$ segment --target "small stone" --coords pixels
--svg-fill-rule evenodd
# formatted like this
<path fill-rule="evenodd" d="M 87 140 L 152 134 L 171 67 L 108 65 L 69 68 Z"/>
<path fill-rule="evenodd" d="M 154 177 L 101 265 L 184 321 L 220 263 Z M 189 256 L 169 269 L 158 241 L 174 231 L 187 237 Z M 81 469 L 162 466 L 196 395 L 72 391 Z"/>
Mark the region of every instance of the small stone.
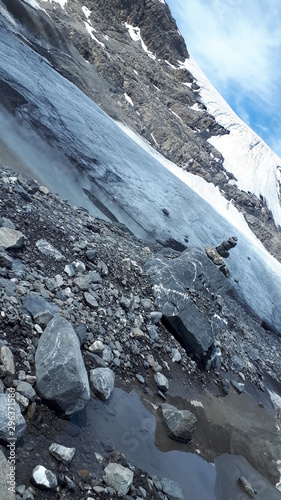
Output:
<path fill-rule="evenodd" d="M 88 292 L 84 292 L 84 297 L 86 302 L 89 307 L 93 309 L 97 309 L 99 306 L 98 302 L 92 294 Z"/>
<path fill-rule="evenodd" d="M 154 341 L 158 340 L 158 334 L 157 329 L 155 325 L 148 325 L 147 328 L 150 339 Z"/>
<path fill-rule="evenodd" d="M 0 359 L 5 369 L 6 375 L 15 376 L 15 367 L 13 354 L 8 346 L 2 346 L 0 349 Z"/>
<path fill-rule="evenodd" d="M 139 374 L 136 374 L 136 379 L 142 384 L 146 383 L 145 382 L 145 380 L 143 376 Z"/>
<path fill-rule="evenodd" d="M 36 485 L 40 488 L 45 489 L 56 489 L 57 485 L 57 481 L 56 477 L 52 472 L 41 465 L 37 465 L 34 469 L 32 473 L 32 479 Z"/>
<path fill-rule="evenodd" d="M 154 379 L 157 386 L 161 391 L 166 392 L 169 388 L 169 384 L 168 380 L 163 374 L 159 372 L 154 375 Z"/>
<path fill-rule="evenodd" d="M 231 383 L 236 390 L 240 393 L 242 393 L 244 390 L 244 384 L 234 381 L 236 380 L 231 380 Z"/>
<path fill-rule="evenodd" d="M 50 192 L 48 188 L 44 186 L 40 186 L 39 189 L 40 192 L 45 195 L 48 195 Z"/>
<path fill-rule="evenodd" d="M 171 356 L 172 354 L 172 362 L 180 362 L 181 360 L 181 355 L 179 351 L 177 350 L 179 349 L 172 349 Z"/>
<path fill-rule="evenodd" d="M 97 340 L 89 347 L 89 351 L 93 352 L 97 354 L 101 354 L 103 351 L 105 346 L 104 345 L 102 341 L 98 340 Z"/>
<path fill-rule="evenodd" d="M 158 311 L 155 311 L 150 313 L 150 319 L 153 324 L 158 324 L 160 321 L 162 317 L 162 312 Z"/>
<path fill-rule="evenodd" d="M 29 405 L 29 399 L 21 394 L 17 392 L 15 394 L 15 398 L 20 407 L 23 411 L 27 409 Z"/>
<path fill-rule="evenodd" d="M 20 381 L 18 385 L 17 386 L 17 392 L 21 394 L 32 402 L 37 398 L 37 395 L 31 384 L 28 383 L 24 381 Z"/>
<path fill-rule="evenodd" d="M 248 480 L 245 477 L 241 476 L 238 481 L 239 481 L 240 486 L 242 487 L 251 498 L 255 498 L 256 494 L 252 486 Z"/>
<path fill-rule="evenodd" d="M 103 479 L 107 486 L 112 487 L 116 491 L 122 495 L 126 495 L 129 491 L 132 484 L 134 475 L 132 471 L 126 467 L 116 463 L 111 463 L 105 468 L 104 472 Z"/>
<path fill-rule="evenodd" d="M 205 246 L 205 251 L 209 259 L 216 265 L 221 266 L 224 264 L 224 261 L 220 254 L 210 246 L 208 245 Z"/>
<path fill-rule="evenodd" d="M 113 371 L 109 368 L 97 368 L 90 371 L 90 380 L 93 390 L 99 399 L 104 400 L 108 400 L 114 388 L 114 384 L 115 376 Z"/>
<path fill-rule="evenodd" d="M 54 457 L 65 465 L 69 464 L 72 460 L 74 456 L 76 449 L 63 446 L 56 443 L 52 443 L 49 448 L 49 451 Z"/>

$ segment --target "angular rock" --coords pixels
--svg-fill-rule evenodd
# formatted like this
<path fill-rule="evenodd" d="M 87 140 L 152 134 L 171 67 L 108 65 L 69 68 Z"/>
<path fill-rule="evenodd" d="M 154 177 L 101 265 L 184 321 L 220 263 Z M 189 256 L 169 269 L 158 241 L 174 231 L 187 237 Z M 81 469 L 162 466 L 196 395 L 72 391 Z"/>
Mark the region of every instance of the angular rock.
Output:
<path fill-rule="evenodd" d="M 33 469 L 32 474 L 32 479 L 36 486 L 42 489 L 48 490 L 49 489 L 53 490 L 56 489 L 58 482 L 57 484 L 57 479 L 53 472 L 47 469 L 43 466 L 42 465 L 38 465 Z"/>
<path fill-rule="evenodd" d="M 0 450 L 0 498 L 4 500 L 15 500 L 15 492 L 14 494 L 16 484 L 15 481 L 15 476 L 13 473 L 15 470 L 15 464 L 9 464 L 2 450 Z"/>
<path fill-rule="evenodd" d="M 255 498 L 256 495 L 254 490 L 252 486 L 248 480 L 245 477 L 241 476 L 239 478 L 239 482 L 241 486 L 251 498 Z"/>
<path fill-rule="evenodd" d="M 0 252 L 0 267 L 4 267 L 10 269 L 12 267 L 13 259 L 5 252 Z"/>
<path fill-rule="evenodd" d="M 54 316 L 49 310 L 44 310 L 46 311 L 41 311 L 34 315 L 33 318 L 35 323 L 39 325 L 44 329 Z"/>
<path fill-rule="evenodd" d="M 0 247 L 2 247 L 6 250 L 18 249 L 22 247 L 23 246 L 25 241 L 25 237 L 22 232 L 5 227 L 1 227 L 0 230 Z"/>
<path fill-rule="evenodd" d="M 51 257 L 58 261 L 63 260 L 66 258 L 51 244 L 47 241 L 43 239 L 41 239 L 36 242 L 36 245 L 39 251 L 43 254 Z"/>
<path fill-rule="evenodd" d="M 168 478 L 161 478 L 161 484 L 163 493 L 168 496 L 169 500 L 184 500 L 184 497 L 182 489 L 179 483 Z"/>
<path fill-rule="evenodd" d="M 93 390 L 99 399 L 104 400 L 108 400 L 114 388 L 114 384 L 115 376 L 113 371 L 109 368 L 97 368 L 90 371 L 90 378 L 91 386 Z"/>
<path fill-rule="evenodd" d="M 17 438 L 21 436 L 24 432 L 26 427 L 26 423 L 24 418 L 21 413 L 20 407 L 13 397 L 12 398 L 13 393 L 8 394 L 0 394 L 0 438 L 7 442 L 12 438 Z M 12 419 L 15 423 L 15 429 L 8 428 L 8 419 L 9 411 L 12 417 L 16 417 Z"/>
<path fill-rule="evenodd" d="M 161 373 L 160 374 L 159 372 L 154 375 L 154 379 L 158 389 L 164 392 L 168 391 L 169 387 L 169 383 L 167 378 Z"/>
<path fill-rule="evenodd" d="M 195 429 L 197 421 L 196 417 L 188 410 L 180 410 L 173 406 L 166 403 L 161 405 L 161 412 L 164 420 L 169 430 L 169 437 L 175 440 L 183 442 L 189 442 L 192 438 L 193 433 Z"/>
<path fill-rule="evenodd" d="M 0 355 L 1 365 L 2 363 L 5 368 L 6 371 L 6 375 L 13 377 L 15 376 L 15 368 L 14 357 L 9 347 L 7 346 L 2 346 L 0 349 Z"/>
<path fill-rule="evenodd" d="M 167 303 L 163 310 L 163 322 L 171 328 L 174 335 L 180 342 L 188 353 L 192 352 L 204 357 L 214 342 L 214 337 L 211 325 L 205 317 L 191 300 L 189 300 L 184 302 L 184 308 L 178 311 L 177 311 Z"/>
<path fill-rule="evenodd" d="M 89 307 L 93 309 L 97 309 L 99 305 L 96 299 L 92 294 L 88 292 L 84 292 L 84 297 L 86 302 Z"/>
<path fill-rule="evenodd" d="M 212 261 L 215 265 L 222 266 L 224 263 L 223 257 L 215 250 L 210 246 L 208 245 L 205 246 L 205 251 L 207 255 Z"/>
<path fill-rule="evenodd" d="M 33 318 L 39 313 L 46 313 L 46 311 L 48 311 L 52 314 L 54 315 L 59 312 L 59 310 L 58 306 L 49 302 L 37 292 L 31 292 L 22 300 L 23 309 L 29 313 Z"/>
<path fill-rule="evenodd" d="M 16 391 L 21 394 L 32 402 L 36 400 L 37 396 L 37 395 L 31 384 L 28 383 L 24 381 L 21 381 L 17 386 Z"/>
<path fill-rule="evenodd" d="M 42 398 L 56 403 L 67 416 L 84 408 L 90 396 L 88 377 L 80 349 L 80 344 L 77 336 L 71 324 L 67 320 L 57 315 L 47 326 L 40 338 L 35 356 L 35 361 L 37 381 L 37 391 Z"/>
<path fill-rule="evenodd" d="M 76 449 L 74 448 L 67 447 L 60 445 L 56 443 L 52 443 L 50 447 L 49 446 L 49 451 L 54 457 L 65 465 L 69 464 L 72 460 L 74 456 Z"/>
<path fill-rule="evenodd" d="M 111 487 L 121 495 L 127 495 L 130 489 L 133 479 L 134 475 L 132 471 L 126 467 L 116 463 L 110 463 L 104 470 L 103 480 L 107 486 Z"/>

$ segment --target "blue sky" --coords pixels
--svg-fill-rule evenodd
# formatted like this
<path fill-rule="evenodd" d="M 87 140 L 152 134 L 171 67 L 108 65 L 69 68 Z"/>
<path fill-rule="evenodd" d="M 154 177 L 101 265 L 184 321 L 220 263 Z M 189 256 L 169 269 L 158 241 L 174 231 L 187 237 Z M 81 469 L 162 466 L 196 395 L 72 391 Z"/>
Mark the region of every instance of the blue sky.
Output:
<path fill-rule="evenodd" d="M 277 154 L 281 157 L 281 0 L 166 0 L 181 32 L 185 39 L 188 50 L 208 78 L 235 111 Z"/>

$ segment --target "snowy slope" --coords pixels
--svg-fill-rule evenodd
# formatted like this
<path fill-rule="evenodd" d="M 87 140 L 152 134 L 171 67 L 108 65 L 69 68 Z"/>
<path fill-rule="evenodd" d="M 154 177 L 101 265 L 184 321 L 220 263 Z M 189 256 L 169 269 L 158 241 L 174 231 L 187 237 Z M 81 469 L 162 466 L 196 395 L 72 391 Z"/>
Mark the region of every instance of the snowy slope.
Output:
<path fill-rule="evenodd" d="M 281 225 L 280 189 L 281 173 L 281 160 L 260 137 L 243 122 L 235 113 L 208 80 L 191 56 L 181 67 L 186 68 L 192 73 L 197 82 L 200 87 L 200 94 L 203 103 L 207 106 L 208 112 L 213 115 L 218 123 L 230 131 L 230 135 L 215 136 L 208 141 L 217 148 L 224 157 L 224 166 L 226 170 L 234 174 L 237 180 L 236 183 L 239 189 L 253 193 L 259 198 L 260 193 L 266 200 L 268 208 L 272 211 L 276 225 Z"/>

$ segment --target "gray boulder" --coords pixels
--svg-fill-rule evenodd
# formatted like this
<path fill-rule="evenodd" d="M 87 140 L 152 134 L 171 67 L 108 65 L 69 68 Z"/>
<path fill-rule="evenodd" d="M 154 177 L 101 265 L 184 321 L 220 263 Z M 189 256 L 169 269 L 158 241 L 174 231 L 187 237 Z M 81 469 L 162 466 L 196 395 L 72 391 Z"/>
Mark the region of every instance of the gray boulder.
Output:
<path fill-rule="evenodd" d="M 0 230 L 0 247 L 2 247 L 6 250 L 7 249 L 17 249 L 22 247 L 24 243 L 25 239 L 25 236 L 19 231 L 5 227 L 1 227 Z"/>
<path fill-rule="evenodd" d="M 40 338 L 35 356 L 35 361 L 37 381 L 37 391 L 42 398 L 56 403 L 67 416 L 83 409 L 89 398 L 90 394 L 88 378 L 80 349 L 80 344 L 77 336 L 71 324 L 67 320 L 57 315 L 47 326 Z"/>
<path fill-rule="evenodd" d="M 110 463 L 105 469 L 103 478 L 106 485 L 113 488 L 122 495 L 127 495 L 130 489 L 133 479 L 134 475 L 132 471 L 126 467 L 116 463 Z"/>
<path fill-rule="evenodd" d="M 161 405 L 161 412 L 164 420 L 169 430 L 169 437 L 175 440 L 183 442 L 189 442 L 192 438 L 193 433 L 195 429 L 197 421 L 196 417 L 190 412 L 187 410 L 180 410 L 173 406 L 166 403 Z"/>
<path fill-rule="evenodd" d="M 0 438 L 8 443 L 11 438 L 19 438 L 24 432 L 26 427 L 26 423 L 24 418 L 21 413 L 20 407 L 13 397 L 12 398 L 13 393 L 10 394 L 0 394 Z M 13 417 L 13 422 L 15 422 L 15 428 L 8 428 L 8 416 L 9 412 Z"/>
<path fill-rule="evenodd" d="M 90 371 L 90 376 L 91 386 L 97 397 L 103 400 L 108 400 L 114 388 L 114 384 L 115 376 L 113 371 L 109 368 L 97 368 Z"/>

